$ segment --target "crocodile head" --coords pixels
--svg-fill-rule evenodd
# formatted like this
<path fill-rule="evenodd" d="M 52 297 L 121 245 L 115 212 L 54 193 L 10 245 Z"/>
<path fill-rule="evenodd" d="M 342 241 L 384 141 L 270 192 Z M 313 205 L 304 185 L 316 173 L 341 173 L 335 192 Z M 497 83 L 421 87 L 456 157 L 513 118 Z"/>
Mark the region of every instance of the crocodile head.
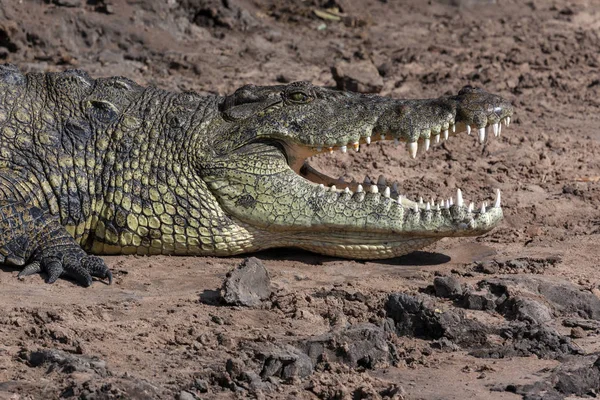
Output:
<path fill-rule="evenodd" d="M 414 251 L 444 237 L 480 235 L 495 227 L 503 217 L 499 191 L 494 205 L 477 207 L 464 203 L 460 189 L 454 199 L 432 203 L 412 200 L 400 195 L 395 186 L 387 187 L 385 178 L 365 186 L 332 178 L 312 168 L 306 161 L 309 157 L 333 151 L 358 151 L 361 146 L 383 140 L 405 144 L 411 157 L 415 157 L 418 151 L 458 133 L 473 131 L 483 143 L 490 134 L 500 135 L 502 121 L 508 126 L 513 110 L 511 104 L 502 98 L 477 88 L 465 87 L 457 95 L 424 100 L 403 100 L 331 90 L 301 81 L 287 85 L 275 86 L 244 86 L 220 102 L 218 116 L 212 121 L 210 151 L 202 151 L 201 175 L 225 213 L 252 234 L 253 249 L 293 246 L 324 254 L 350 258 L 372 259 L 393 257 Z"/>

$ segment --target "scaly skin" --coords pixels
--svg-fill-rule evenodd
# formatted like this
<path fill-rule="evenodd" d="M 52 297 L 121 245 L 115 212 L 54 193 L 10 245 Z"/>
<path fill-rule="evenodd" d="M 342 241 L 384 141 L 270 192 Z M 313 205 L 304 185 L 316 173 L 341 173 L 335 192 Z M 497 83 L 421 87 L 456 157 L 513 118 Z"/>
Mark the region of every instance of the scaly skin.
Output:
<path fill-rule="evenodd" d="M 23 75 L 14 66 L 1 66 L 0 71 L 0 263 L 24 267 L 19 276 L 45 271 L 49 283 L 65 275 L 89 286 L 93 276 L 111 279 L 111 273 L 100 258 L 88 254 L 116 254 L 231 255 L 274 247 L 293 246 L 320 253 L 352 258 L 387 258 L 411 252 L 447 236 L 478 235 L 490 230 L 503 218 L 499 205 L 474 212 L 457 197 L 456 204 L 422 205 L 401 197 L 382 180 L 367 188 L 333 179 L 312 169 L 304 160 L 318 152 L 349 149 L 384 138 L 406 142 L 411 154 L 453 131 L 479 128 L 485 140 L 485 126 L 496 130 L 501 120 L 508 122 L 513 110 L 507 101 L 478 89 L 464 88 L 458 95 L 426 100 L 401 100 L 336 91 L 300 82 L 282 86 L 244 86 L 228 97 L 166 92 L 155 88 L 144 88 L 122 77 L 93 80 L 82 71 Z"/>

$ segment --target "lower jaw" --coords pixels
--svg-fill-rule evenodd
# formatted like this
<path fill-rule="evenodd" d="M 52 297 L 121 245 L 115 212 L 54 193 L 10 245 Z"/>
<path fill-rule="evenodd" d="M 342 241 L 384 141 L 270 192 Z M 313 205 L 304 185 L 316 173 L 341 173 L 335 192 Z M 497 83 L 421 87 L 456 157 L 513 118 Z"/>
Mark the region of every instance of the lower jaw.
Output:
<path fill-rule="evenodd" d="M 421 249 L 436 242 L 443 237 L 423 237 L 405 238 L 398 240 L 383 240 L 377 243 L 333 243 L 315 239 L 307 239 L 283 241 L 272 247 L 295 247 L 319 254 L 343 258 L 367 260 L 386 259 L 402 256 Z"/>

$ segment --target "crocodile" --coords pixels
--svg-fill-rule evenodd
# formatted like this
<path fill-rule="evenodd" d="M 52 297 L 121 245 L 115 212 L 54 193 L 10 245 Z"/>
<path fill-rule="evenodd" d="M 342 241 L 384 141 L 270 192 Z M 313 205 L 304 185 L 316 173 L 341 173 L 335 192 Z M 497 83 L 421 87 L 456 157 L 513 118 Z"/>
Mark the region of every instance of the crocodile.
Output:
<path fill-rule="evenodd" d="M 445 237 L 481 235 L 498 225 L 503 215 L 498 191 L 494 204 L 467 205 L 458 189 L 455 197 L 441 202 L 409 199 L 398 192 L 397 185 L 388 186 L 385 178 L 361 184 L 334 179 L 312 167 L 307 160 L 322 153 L 355 151 L 374 142 L 385 141 L 405 145 L 411 157 L 460 132 L 474 133 L 481 142 L 501 132 L 502 124 L 508 126 L 514 109 L 509 101 L 469 85 L 455 94 L 432 99 L 406 100 L 341 91 L 304 82 L 270 86 L 244 85 L 228 96 L 202 95 L 192 92 L 173 93 L 153 87 L 143 87 L 124 77 L 94 78 L 79 70 L 49 73 L 22 73 L 14 65 L 0 65 L 0 263 L 19 270 L 19 277 L 42 273 L 49 284 L 64 276 L 88 287 L 95 280 L 113 281 L 111 272 L 100 255 L 120 254 L 226 256 L 276 247 L 299 248 L 326 255 L 356 259 L 384 259 L 410 253 Z"/>

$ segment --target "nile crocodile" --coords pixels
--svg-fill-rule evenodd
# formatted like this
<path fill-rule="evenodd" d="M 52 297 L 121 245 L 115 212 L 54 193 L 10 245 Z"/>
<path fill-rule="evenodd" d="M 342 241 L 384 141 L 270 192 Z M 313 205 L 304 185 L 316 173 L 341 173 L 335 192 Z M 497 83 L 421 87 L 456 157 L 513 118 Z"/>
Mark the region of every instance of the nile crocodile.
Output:
<path fill-rule="evenodd" d="M 508 101 L 477 88 L 465 87 L 457 95 L 424 100 L 402 100 L 333 90 L 302 82 L 273 86 L 243 86 L 229 96 L 172 93 L 152 87 L 145 88 L 124 77 L 93 79 L 77 69 L 58 73 L 21 73 L 13 65 L 0 66 L 0 264 L 21 267 L 20 277 L 44 271 L 50 283 L 65 275 L 87 286 L 94 277 L 112 280 L 111 272 L 98 255 L 117 254 L 213 255 L 225 256 L 275 247 L 296 247 L 323 254 L 356 259 L 388 258 L 412 252 L 445 237 L 479 235 L 495 227 L 502 218 L 499 194 L 494 205 L 478 207 L 464 203 L 459 189 L 455 199 L 439 202 L 412 201 L 382 180 L 365 186 L 328 177 L 306 163 L 307 158 L 325 152 L 356 150 L 375 141 L 387 140 L 406 143 L 410 156 L 451 135 L 473 129 L 482 141 L 501 130 L 501 121 L 508 125 L 513 109 Z"/>

